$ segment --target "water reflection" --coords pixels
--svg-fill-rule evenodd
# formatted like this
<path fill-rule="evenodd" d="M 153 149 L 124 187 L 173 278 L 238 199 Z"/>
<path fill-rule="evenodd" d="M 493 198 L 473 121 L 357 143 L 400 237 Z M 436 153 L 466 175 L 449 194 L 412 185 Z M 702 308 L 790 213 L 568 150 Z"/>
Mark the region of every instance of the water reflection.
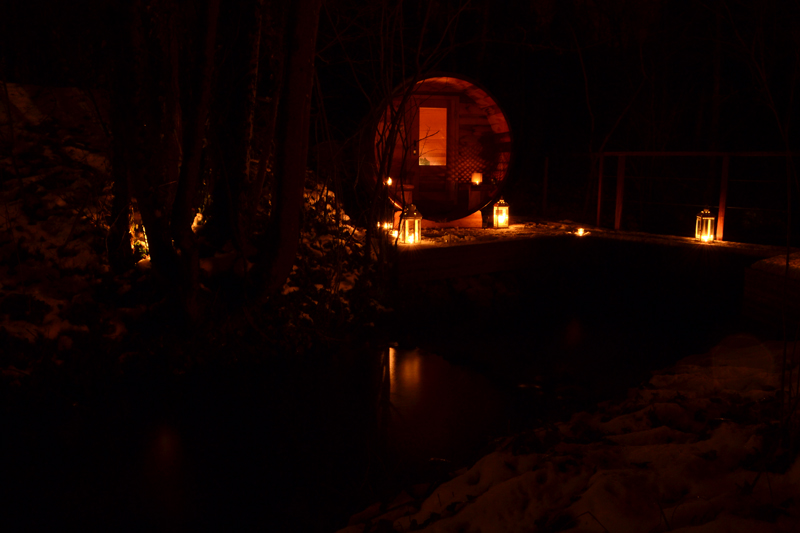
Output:
<path fill-rule="evenodd" d="M 149 438 L 145 452 L 143 472 L 145 479 L 150 511 L 154 520 L 169 524 L 173 524 L 183 519 L 186 510 L 184 488 L 185 476 L 183 465 L 184 452 L 180 436 L 176 429 L 170 425 L 160 424 Z"/>
<path fill-rule="evenodd" d="M 507 431 L 506 398 L 491 381 L 472 369 L 451 364 L 439 356 L 418 349 L 406 350 L 390 347 L 388 353 L 390 408 L 384 421 L 388 448 L 400 463 L 414 463 L 437 457 L 460 462 L 469 459 L 492 439 Z"/>

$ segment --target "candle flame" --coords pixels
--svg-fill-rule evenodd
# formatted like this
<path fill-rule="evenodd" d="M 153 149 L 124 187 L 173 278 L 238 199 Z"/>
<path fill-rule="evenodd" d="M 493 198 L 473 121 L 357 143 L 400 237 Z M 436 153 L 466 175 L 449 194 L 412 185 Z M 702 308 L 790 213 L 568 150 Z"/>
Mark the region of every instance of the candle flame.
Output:
<path fill-rule="evenodd" d="M 705 234 L 701 235 L 701 240 L 703 243 L 707 243 L 713 240 L 713 237 L 709 234 Z"/>
<path fill-rule="evenodd" d="M 387 186 L 391 186 L 392 184 L 392 178 L 390 177 L 389 176 L 386 180 L 386 184 Z"/>
<path fill-rule="evenodd" d="M 585 232 L 583 228 L 578 228 L 576 234 L 579 236 L 584 236 Z"/>

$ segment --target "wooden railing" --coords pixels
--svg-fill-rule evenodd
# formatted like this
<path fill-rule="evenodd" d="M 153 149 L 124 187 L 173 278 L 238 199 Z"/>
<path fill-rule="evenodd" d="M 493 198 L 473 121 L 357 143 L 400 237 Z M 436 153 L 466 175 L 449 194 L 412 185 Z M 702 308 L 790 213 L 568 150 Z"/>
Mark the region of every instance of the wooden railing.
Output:
<path fill-rule="evenodd" d="M 729 181 L 758 181 L 766 183 L 783 180 L 769 180 L 729 179 L 731 168 L 731 159 L 740 158 L 754 158 L 797 157 L 796 153 L 764 151 L 736 152 L 710 151 L 705 152 L 685 151 L 666 152 L 656 151 L 612 151 L 596 154 L 584 154 L 576 157 L 590 159 L 594 165 L 591 169 L 594 179 L 596 176 L 596 187 L 592 187 L 597 196 L 595 220 L 597 226 L 601 226 L 601 214 L 603 213 L 604 187 L 615 186 L 613 226 L 615 230 L 619 230 L 622 224 L 625 205 L 625 191 L 626 179 L 647 179 L 642 176 L 626 176 L 631 158 L 647 157 L 654 158 L 717 158 L 721 160 L 721 166 L 714 171 L 713 181 L 719 180 L 719 191 L 718 212 L 715 238 L 723 241 L 727 209 L 731 209 L 728 204 Z M 548 174 L 554 171 L 549 157 L 545 157 L 542 196 L 542 212 L 546 213 L 548 198 Z M 605 175 L 606 158 L 616 158 L 616 175 Z M 692 206 L 696 204 L 678 201 L 677 203 L 659 205 L 673 205 L 678 208 Z M 693 179 L 676 176 L 662 175 L 654 179 Z M 759 207 L 748 207 L 738 206 L 733 209 L 759 210 Z M 609 184 L 607 179 L 615 177 L 615 181 Z M 610 222 L 606 216 L 606 225 Z M 573 155 L 566 158 L 573 158 L 577 155 Z M 605 198 L 607 203 L 611 198 Z M 698 180 L 705 181 L 703 177 Z M 565 156 L 555 156 L 560 158 Z"/>

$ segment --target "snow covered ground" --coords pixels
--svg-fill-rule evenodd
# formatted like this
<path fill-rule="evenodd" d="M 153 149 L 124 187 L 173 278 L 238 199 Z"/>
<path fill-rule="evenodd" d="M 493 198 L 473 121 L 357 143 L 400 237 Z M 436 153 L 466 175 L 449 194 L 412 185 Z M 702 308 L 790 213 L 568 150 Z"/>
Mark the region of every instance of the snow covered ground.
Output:
<path fill-rule="evenodd" d="M 630 391 L 626 401 L 601 404 L 595 413 L 577 412 L 570 421 L 512 436 L 500 443 L 496 450 L 436 488 L 423 499 L 415 500 L 403 493 L 388 507 L 377 504 L 354 516 L 342 533 L 377 531 L 479 532 L 510 531 L 631 532 L 800 532 L 800 462 L 776 452 L 778 432 L 776 391 L 779 387 L 783 345 L 778 342 L 762 342 L 748 334 L 728 336 L 708 353 L 685 358 L 672 368 L 656 373 L 646 385 Z"/>

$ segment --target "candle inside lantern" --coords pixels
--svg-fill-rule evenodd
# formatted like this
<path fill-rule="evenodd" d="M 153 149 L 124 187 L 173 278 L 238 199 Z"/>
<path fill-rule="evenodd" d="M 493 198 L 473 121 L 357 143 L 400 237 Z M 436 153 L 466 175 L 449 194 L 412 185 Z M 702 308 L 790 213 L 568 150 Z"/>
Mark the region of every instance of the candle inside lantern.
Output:
<path fill-rule="evenodd" d="M 508 228 L 509 226 L 509 204 L 504 201 L 502 197 L 495 205 L 493 211 L 493 227 L 497 229 Z"/>
<path fill-rule="evenodd" d="M 585 232 L 583 228 L 578 228 L 576 232 L 577 235 L 580 236 L 584 236 Z"/>
<path fill-rule="evenodd" d="M 421 242 L 421 228 L 422 216 L 413 204 L 408 204 L 404 210 L 401 217 L 399 238 L 402 243 L 409 244 L 415 244 Z"/>
<path fill-rule="evenodd" d="M 696 226 L 696 239 L 704 243 L 711 243 L 714 239 L 714 234 L 715 218 L 708 209 L 705 209 L 697 215 Z"/>
<path fill-rule="evenodd" d="M 471 178 L 471 183 L 474 185 L 480 185 L 482 182 L 482 173 L 477 172 L 473 172 Z"/>

